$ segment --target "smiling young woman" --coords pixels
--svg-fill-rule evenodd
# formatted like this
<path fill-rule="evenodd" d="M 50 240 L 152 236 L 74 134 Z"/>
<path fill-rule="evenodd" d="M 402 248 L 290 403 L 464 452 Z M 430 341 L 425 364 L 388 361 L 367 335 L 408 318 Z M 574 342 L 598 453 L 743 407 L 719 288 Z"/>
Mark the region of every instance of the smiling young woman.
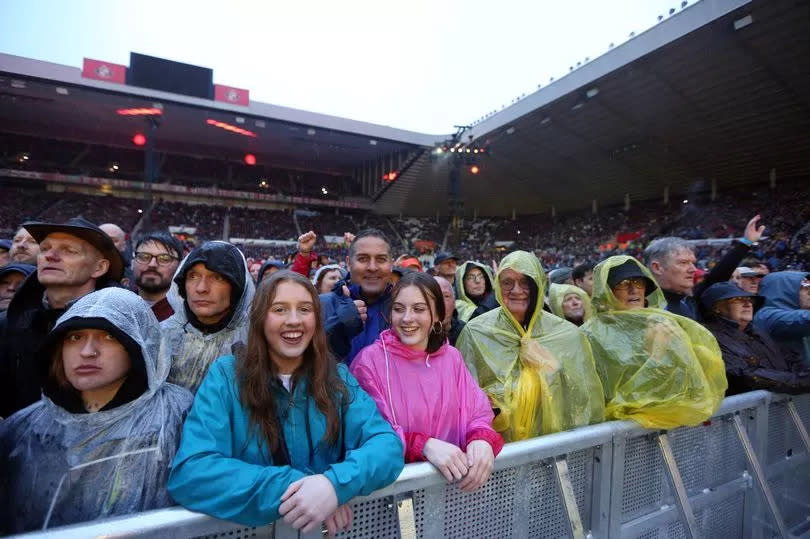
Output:
<path fill-rule="evenodd" d="M 247 343 L 233 356 L 220 357 L 211 366 L 196 395 L 195 403 L 184 427 L 182 443 L 172 467 L 168 489 L 175 500 L 190 509 L 251 526 L 264 525 L 282 517 L 295 528 L 309 532 L 324 523 L 331 534 L 351 526 L 351 511 L 346 503 L 357 494 L 366 495 L 394 481 L 403 467 L 401 442 L 345 367 L 339 366 L 329 354 L 320 313 L 319 297 L 312 283 L 297 273 L 281 270 L 261 282 L 252 303 L 249 317 Z"/>

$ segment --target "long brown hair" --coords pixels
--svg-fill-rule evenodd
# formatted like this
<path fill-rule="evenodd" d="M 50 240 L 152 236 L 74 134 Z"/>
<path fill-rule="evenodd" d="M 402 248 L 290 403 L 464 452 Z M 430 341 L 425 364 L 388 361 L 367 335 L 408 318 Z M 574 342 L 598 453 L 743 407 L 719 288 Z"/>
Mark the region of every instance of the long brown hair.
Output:
<path fill-rule="evenodd" d="M 428 353 L 435 353 L 445 342 L 447 335 L 441 323 L 446 315 L 442 291 L 439 285 L 433 277 L 425 273 L 413 271 L 408 273 L 401 278 L 393 288 L 389 305 L 389 320 L 392 316 L 393 304 L 401 291 L 410 286 L 417 287 L 430 308 L 431 320 L 431 328 L 426 349 Z M 437 319 L 432 318 L 434 311 L 437 315 Z M 436 327 L 440 328 L 437 332 Z"/>
<path fill-rule="evenodd" d="M 321 316 L 321 308 L 318 294 L 310 281 L 295 272 L 283 270 L 275 273 L 260 283 L 252 302 L 249 317 L 248 343 L 238 351 L 236 368 L 241 403 L 247 408 L 252 426 L 260 432 L 270 451 L 276 451 L 281 437 L 281 427 L 271 386 L 278 376 L 278 368 L 271 359 L 264 331 L 265 320 L 279 285 L 283 282 L 292 282 L 304 287 L 312 298 L 316 323 L 314 335 L 304 352 L 302 363 L 292 376 L 295 381 L 305 377 L 309 380 L 308 393 L 315 401 L 318 408 L 325 416 L 327 425 L 324 440 L 331 444 L 336 442 L 340 433 L 339 401 L 345 405 L 348 400 L 348 391 L 337 371 L 337 364 L 330 355 Z"/>

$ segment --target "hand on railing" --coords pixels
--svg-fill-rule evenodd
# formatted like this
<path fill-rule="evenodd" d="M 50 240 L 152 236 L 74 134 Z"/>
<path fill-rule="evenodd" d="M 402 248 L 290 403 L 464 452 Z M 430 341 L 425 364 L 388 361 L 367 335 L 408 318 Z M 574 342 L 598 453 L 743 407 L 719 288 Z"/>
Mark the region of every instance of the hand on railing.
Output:
<path fill-rule="evenodd" d="M 467 461 L 469 466 L 468 473 L 458 486 L 462 491 L 471 492 L 476 490 L 486 483 L 492 471 L 494 463 L 494 456 L 491 444 L 484 440 L 473 440 L 467 446 Z"/>
<path fill-rule="evenodd" d="M 353 513 L 351 507 L 347 504 L 338 507 L 337 510 L 324 521 L 327 531 L 329 537 L 334 537 L 337 533 L 351 530 L 353 519 Z"/>
<path fill-rule="evenodd" d="M 467 458 L 460 448 L 454 445 L 435 438 L 431 438 L 425 443 L 423 451 L 425 456 L 429 462 L 435 466 L 448 482 L 459 481 L 468 473 Z"/>
<path fill-rule="evenodd" d="M 283 516 L 284 521 L 296 529 L 307 533 L 314 530 L 329 518 L 333 518 L 338 506 L 338 499 L 332 483 L 322 473 L 305 477 L 292 483 L 283 494 L 281 498 L 282 503 L 279 508 L 279 514 Z"/>

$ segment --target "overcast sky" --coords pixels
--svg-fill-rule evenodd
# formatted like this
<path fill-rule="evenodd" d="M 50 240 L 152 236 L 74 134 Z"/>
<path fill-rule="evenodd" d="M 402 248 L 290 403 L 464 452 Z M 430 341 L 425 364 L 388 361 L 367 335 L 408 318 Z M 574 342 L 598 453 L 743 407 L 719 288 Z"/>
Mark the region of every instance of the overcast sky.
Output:
<path fill-rule="evenodd" d="M 407 0 L 403 2 L 346 0 L 342 1 L 268 0 L 243 1 L 117 0 L 0 0 L 0 52 L 80 67 L 85 56 L 128 66 L 130 50 L 214 69 L 214 82 L 249 89 L 253 100 L 434 134 L 450 133 L 454 124 L 467 124 L 519 96 L 564 75 L 575 62 L 604 54 L 612 41 L 616 46 L 656 23 L 658 14 L 667 16 L 669 8 L 680 9 L 680 0 L 552 1 L 548 0 L 450 1 Z"/>

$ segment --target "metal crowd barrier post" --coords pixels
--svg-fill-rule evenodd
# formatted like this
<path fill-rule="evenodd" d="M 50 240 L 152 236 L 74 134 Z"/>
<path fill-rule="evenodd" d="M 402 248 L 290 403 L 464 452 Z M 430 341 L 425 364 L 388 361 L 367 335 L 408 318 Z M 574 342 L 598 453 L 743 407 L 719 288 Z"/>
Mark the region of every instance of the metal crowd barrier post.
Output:
<path fill-rule="evenodd" d="M 372 538 L 499 537 L 645 537 L 807 537 L 810 532 L 810 453 L 806 431 L 810 425 L 810 395 L 792 397 L 759 391 L 727 398 L 710 422 L 663 433 L 646 430 L 631 422 L 610 422 L 506 445 L 498 459 L 489 482 L 475 493 L 464 493 L 448 483 L 427 463 L 408 465 L 395 483 L 371 495 L 353 500 L 354 528 L 342 537 Z M 322 537 L 321 530 L 304 536 L 282 522 L 255 529 L 174 508 L 53 529 L 26 535 L 29 539 L 54 536 L 69 539 L 80 537 L 241 538 L 256 537 L 279 538 Z"/>

